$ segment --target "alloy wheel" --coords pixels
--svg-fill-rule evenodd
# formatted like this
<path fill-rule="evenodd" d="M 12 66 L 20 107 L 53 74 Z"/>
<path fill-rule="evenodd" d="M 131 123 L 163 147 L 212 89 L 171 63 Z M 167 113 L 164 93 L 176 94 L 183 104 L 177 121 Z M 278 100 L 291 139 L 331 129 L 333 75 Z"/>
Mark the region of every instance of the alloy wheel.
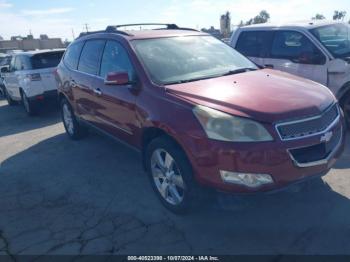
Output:
<path fill-rule="evenodd" d="M 73 117 L 71 111 L 66 103 L 64 103 L 62 108 L 63 118 L 66 128 L 69 134 L 72 135 L 74 134 L 74 128 Z"/>
<path fill-rule="evenodd" d="M 174 159 L 166 150 L 162 149 L 156 149 L 153 153 L 151 157 L 151 170 L 154 182 L 160 194 L 164 200 L 170 204 L 175 206 L 180 205 L 184 198 L 185 189 L 185 185 L 182 176 L 176 163 Z"/>

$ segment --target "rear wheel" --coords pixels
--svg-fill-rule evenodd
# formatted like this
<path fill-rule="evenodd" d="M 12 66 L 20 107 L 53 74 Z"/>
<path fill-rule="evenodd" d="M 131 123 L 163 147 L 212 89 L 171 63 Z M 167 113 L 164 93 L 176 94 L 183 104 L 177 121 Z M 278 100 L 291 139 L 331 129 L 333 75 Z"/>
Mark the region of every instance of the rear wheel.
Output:
<path fill-rule="evenodd" d="M 26 112 L 29 116 L 32 116 L 36 114 L 37 112 L 37 108 L 35 103 L 29 100 L 25 93 L 21 91 L 22 103 Z"/>
<path fill-rule="evenodd" d="M 66 99 L 62 99 L 61 104 L 61 113 L 62 119 L 66 132 L 71 139 L 76 140 L 80 139 L 81 138 L 86 135 L 87 131 L 86 127 L 82 126 L 77 120 L 72 109 L 72 108 L 69 103 Z"/>
<path fill-rule="evenodd" d="M 12 106 L 17 105 L 17 102 L 11 98 L 9 94 L 6 89 L 6 86 L 4 89 L 5 97 L 9 105 Z"/>
<path fill-rule="evenodd" d="M 148 146 L 145 157 L 147 170 L 153 189 L 164 206 L 171 211 L 175 213 L 185 213 L 192 205 L 196 199 L 194 193 L 198 185 L 194 182 L 192 168 L 183 151 L 179 147 L 179 146 L 170 139 L 166 137 L 155 138 Z"/>

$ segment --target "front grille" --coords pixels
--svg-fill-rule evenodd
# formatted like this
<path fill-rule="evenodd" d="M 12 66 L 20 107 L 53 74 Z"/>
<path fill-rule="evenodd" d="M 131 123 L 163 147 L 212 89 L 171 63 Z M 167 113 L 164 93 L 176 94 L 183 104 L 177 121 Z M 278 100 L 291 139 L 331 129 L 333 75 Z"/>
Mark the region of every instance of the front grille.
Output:
<path fill-rule="evenodd" d="M 314 117 L 291 122 L 287 123 L 282 123 L 277 125 L 277 129 L 279 133 L 282 140 L 286 140 L 299 138 L 320 133 L 326 130 L 336 119 L 339 115 L 338 107 L 335 103 L 334 105 L 327 109 L 322 115 Z"/>
<path fill-rule="evenodd" d="M 333 151 L 337 146 L 338 145 L 342 135 L 342 130 L 343 129 L 339 128 L 335 131 L 334 131 L 333 135 L 330 141 L 326 143 L 322 143 L 315 145 L 307 147 L 300 148 L 294 149 L 289 150 L 290 153 L 295 161 L 296 161 L 300 164 L 303 164 L 322 160 L 327 158 Z"/>

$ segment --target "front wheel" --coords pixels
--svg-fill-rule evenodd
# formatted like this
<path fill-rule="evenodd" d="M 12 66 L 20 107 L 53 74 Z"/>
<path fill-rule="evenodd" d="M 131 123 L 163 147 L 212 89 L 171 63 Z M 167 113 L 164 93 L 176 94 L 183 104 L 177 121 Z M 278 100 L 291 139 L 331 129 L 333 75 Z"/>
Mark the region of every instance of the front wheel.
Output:
<path fill-rule="evenodd" d="M 66 132 L 71 139 L 76 140 L 80 139 L 81 138 L 86 135 L 87 132 L 86 127 L 82 126 L 77 120 L 72 109 L 72 108 L 69 103 L 65 98 L 61 102 L 61 113 L 62 119 Z"/>
<path fill-rule="evenodd" d="M 152 141 L 147 148 L 145 157 L 147 170 L 152 186 L 154 190 L 164 206 L 171 211 L 175 213 L 185 213 L 195 201 L 194 191 L 197 186 L 194 181 L 193 177 L 192 168 L 183 151 L 179 147 L 179 146 L 170 139 L 166 137 L 161 137 Z"/>

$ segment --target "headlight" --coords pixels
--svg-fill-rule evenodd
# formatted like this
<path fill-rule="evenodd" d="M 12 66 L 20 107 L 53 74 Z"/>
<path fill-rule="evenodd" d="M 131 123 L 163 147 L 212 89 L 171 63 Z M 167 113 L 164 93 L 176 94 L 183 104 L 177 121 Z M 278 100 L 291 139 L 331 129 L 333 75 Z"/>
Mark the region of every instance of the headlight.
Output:
<path fill-rule="evenodd" d="M 215 140 L 225 141 L 240 142 L 249 142 L 268 141 L 272 141 L 273 139 L 266 129 L 260 124 L 254 121 L 245 118 L 237 117 L 203 106 L 197 106 L 192 110 L 204 129 L 208 137 Z"/>

